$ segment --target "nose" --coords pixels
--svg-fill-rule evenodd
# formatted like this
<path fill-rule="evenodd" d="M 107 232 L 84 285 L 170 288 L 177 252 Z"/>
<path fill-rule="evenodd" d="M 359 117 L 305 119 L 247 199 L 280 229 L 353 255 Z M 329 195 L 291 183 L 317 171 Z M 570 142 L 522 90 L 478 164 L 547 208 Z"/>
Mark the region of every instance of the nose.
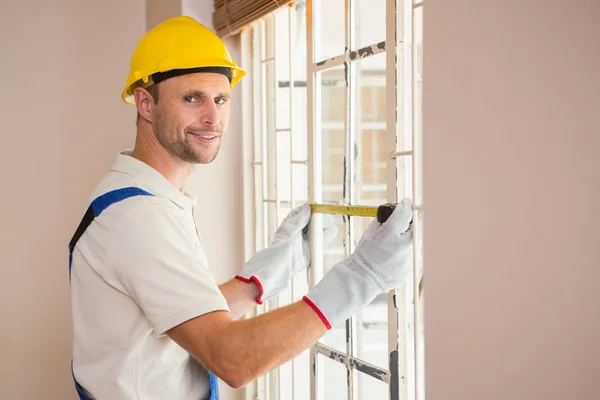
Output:
<path fill-rule="evenodd" d="M 202 108 L 201 122 L 206 125 L 213 126 L 217 126 L 220 122 L 220 117 L 218 109 L 216 104 L 212 101 L 206 102 Z"/>

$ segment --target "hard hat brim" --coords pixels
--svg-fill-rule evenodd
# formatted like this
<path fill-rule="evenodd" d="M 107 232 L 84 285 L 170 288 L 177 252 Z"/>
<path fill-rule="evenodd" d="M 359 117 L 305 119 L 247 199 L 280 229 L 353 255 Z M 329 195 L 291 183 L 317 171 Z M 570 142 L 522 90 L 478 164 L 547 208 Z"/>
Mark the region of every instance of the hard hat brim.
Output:
<path fill-rule="evenodd" d="M 162 68 L 154 72 L 154 73 L 171 71 L 177 69 L 186 69 L 208 67 L 223 67 L 231 69 L 231 77 L 230 88 L 233 88 L 248 72 L 234 64 L 228 64 L 218 60 L 211 63 L 210 60 L 202 60 L 202 62 L 194 63 L 195 62 L 190 62 L 187 67 L 182 67 L 180 62 L 177 68 Z M 135 99 L 133 95 L 134 90 L 138 87 L 146 87 L 153 83 L 151 75 L 134 80 L 133 75 L 129 77 L 129 78 L 125 88 L 123 89 L 121 97 L 124 102 L 131 105 L 135 105 Z"/>

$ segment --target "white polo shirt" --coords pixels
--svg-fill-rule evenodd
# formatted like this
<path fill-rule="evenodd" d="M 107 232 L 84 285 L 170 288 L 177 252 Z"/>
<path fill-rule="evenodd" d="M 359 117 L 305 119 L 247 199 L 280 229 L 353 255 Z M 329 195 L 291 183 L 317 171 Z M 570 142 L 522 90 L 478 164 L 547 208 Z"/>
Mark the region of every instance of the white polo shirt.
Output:
<path fill-rule="evenodd" d="M 96 188 L 89 201 L 111 190 L 133 186 L 146 190 L 155 196 L 135 196 L 112 205 L 102 212 L 87 229 L 74 249 L 71 273 L 72 314 L 74 334 L 73 345 L 73 366 L 76 380 L 97 400 L 193 400 L 208 399 L 210 390 L 207 371 L 164 333 L 171 328 L 194 317 L 217 310 L 230 310 L 210 271 L 193 217 L 194 197 L 179 191 L 161 174 L 146 164 L 131 157 L 129 152 L 120 152 L 112 168 Z"/>

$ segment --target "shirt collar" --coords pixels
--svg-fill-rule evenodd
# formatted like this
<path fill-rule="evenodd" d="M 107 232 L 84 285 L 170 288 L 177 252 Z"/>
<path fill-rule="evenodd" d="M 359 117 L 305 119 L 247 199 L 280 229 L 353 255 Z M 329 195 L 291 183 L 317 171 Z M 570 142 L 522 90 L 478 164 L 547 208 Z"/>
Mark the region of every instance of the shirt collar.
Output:
<path fill-rule="evenodd" d="M 132 150 L 122 150 L 118 155 L 111 169 L 113 171 L 124 173 L 131 176 L 141 188 L 157 196 L 167 198 L 180 207 L 185 210 L 191 210 L 195 205 L 197 201 L 196 197 L 186 190 L 183 193 L 179 190 L 159 172 L 147 164 L 131 156 Z"/>

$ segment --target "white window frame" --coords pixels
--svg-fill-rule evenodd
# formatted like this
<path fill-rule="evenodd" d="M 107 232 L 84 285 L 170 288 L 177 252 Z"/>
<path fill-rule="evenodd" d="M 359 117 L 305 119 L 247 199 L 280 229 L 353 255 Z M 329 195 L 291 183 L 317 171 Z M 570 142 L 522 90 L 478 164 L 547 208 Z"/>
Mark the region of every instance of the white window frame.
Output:
<path fill-rule="evenodd" d="M 412 198 L 415 205 L 415 253 L 412 276 L 409 282 L 388 295 L 388 338 L 389 368 L 384 370 L 347 355 L 355 351 L 352 335 L 354 317 L 347 320 L 346 329 L 350 332 L 345 354 L 318 343 L 304 355 L 310 358 L 310 400 L 323 400 L 323 355 L 346 365 L 348 373 L 348 399 L 357 399 L 352 377 L 355 372 L 376 376 L 389 384 L 389 400 L 424 400 L 422 333 L 418 328 L 422 323 L 422 300 L 420 288 L 422 284 L 421 225 L 423 206 L 421 164 L 421 100 L 415 88 L 423 81 L 417 70 L 417 50 L 413 43 L 416 28 L 413 23 L 415 9 L 423 7 L 423 3 L 409 0 L 386 0 L 386 45 L 384 49 L 374 44 L 372 55 L 386 52 L 386 80 L 374 79 L 386 87 L 386 146 L 391 149 L 387 165 L 387 201 L 398 202 L 400 193 Z M 244 102 L 243 111 L 244 152 L 245 218 L 246 244 L 246 258 L 267 245 L 282 217 L 281 207 L 293 208 L 302 202 L 294 197 L 294 182 L 291 182 L 290 201 L 281 201 L 277 184 L 279 180 L 277 142 L 280 133 L 296 134 L 291 113 L 289 128 L 275 127 L 276 101 L 289 101 L 290 110 L 295 108 L 293 90 L 289 90 L 289 99 L 277 99 L 275 69 L 278 61 L 275 55 L 275 19 L 270 15 L 251 29 L 242 34 L 242 63 L 251 66 L 251 78 L 242 85 Z M 352 183 L 354 151 L 353 143 L 357 127 L 353 115 L 356 109 L 356 89 L 355 59 L 350 56 L 350 51 L 325 60 L 315 60 L 320 16 L 316 5 L 320 0 L 306 0 L 307 80 L 307 159 L 291 159 L 291 165 L 306 165 L 308 169 L 308 200 L 312 205 L 322 202 L 321 165 L 321 144 L 320 91 L 319 72 L 344 64 L 348 67 L 346 93 L 346 116 L 342 127 L 346 133 L 346 204 L 353 204 Z M 280 395 L 280 368 L 252 382 L 246 390 L 246 400 L 284 400 Z M 290 291 L 256 308 L 252 315 L 256 315 L 300 299 L 304 289 L 296 280 Z M 356 50 L 353 29 L 357 0 L 345 0 L 346 49 Z M 316 213 L 311 226 L 311 253 L 321 255 L 321 216 Z M 322 277 L 322 256 L 316 256 L 308 273 L 309 287 L 314 286 Z M 285 367 L 291 369 L 292 385 L 296 385 L 298 368 L 307 368 L 295 360 Z M 289 82 L 293 89 L 295 62 L 293 52 L 289 51 Z M 348 223 L 346 252 L 351 252 L 354 236 L 353 225 Z M 398 163 L 403 163 L 404 176 L 398 174 Z M 286 10 L 291 21 L 292 7 Z M 293 34 L 290 23 L 289 38 Z M 330 125 L 340 123 L 324 121 Z M 401 144 L 397 137 L 404 137 Z"/>

